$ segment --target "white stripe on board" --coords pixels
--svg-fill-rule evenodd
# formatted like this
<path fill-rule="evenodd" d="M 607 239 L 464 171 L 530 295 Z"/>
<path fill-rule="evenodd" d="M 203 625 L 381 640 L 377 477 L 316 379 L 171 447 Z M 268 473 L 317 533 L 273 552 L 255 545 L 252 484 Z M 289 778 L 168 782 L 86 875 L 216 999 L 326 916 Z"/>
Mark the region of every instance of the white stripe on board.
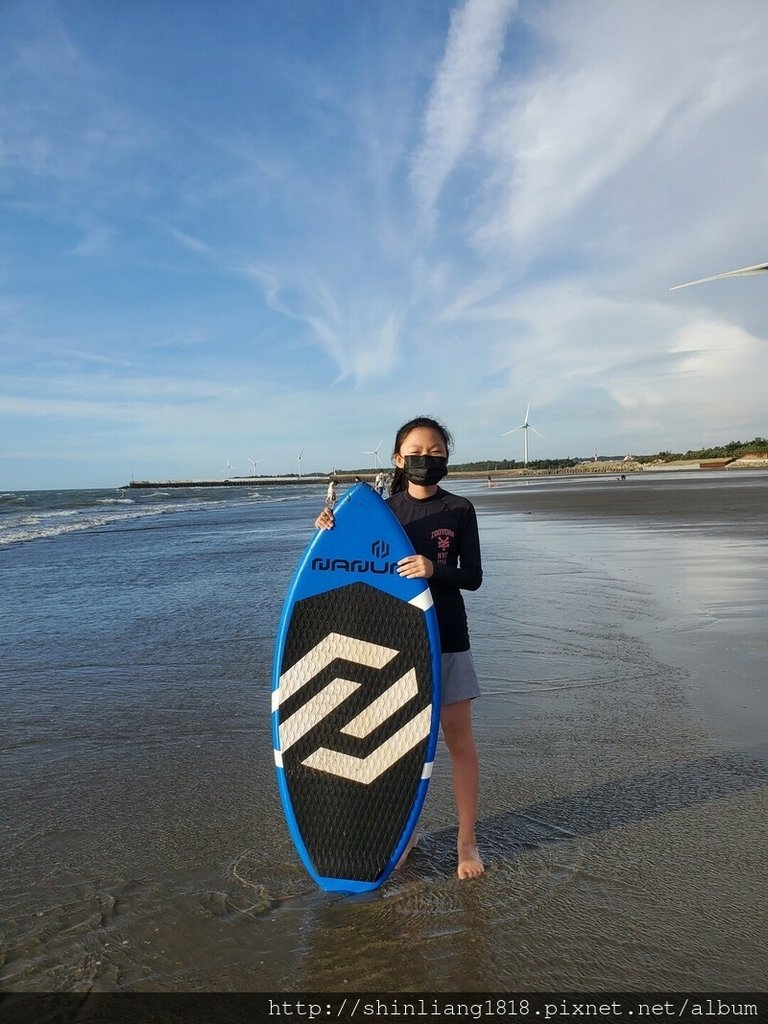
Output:
<path fill-rule="evenodd" d="M 422 780 L 426 780 L 430 779 L 433 769 L 434 761 L 430 762 L 426 762 L 423 767 L 421 778 Z"/>
<path fill-rule="evenodd" d="M 422 592 L 408 602 L 409 604 L 419 608 L 425 612 L 434 605 L 431 592 L 428 586 Z"/>

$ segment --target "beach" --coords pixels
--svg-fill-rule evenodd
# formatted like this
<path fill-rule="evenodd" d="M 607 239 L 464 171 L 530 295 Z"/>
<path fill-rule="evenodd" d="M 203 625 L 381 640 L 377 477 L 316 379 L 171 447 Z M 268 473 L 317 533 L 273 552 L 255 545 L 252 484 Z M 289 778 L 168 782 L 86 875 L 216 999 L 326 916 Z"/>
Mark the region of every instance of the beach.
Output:
<path fill-rule="evenodd" d="M 493 512 L 526 513 L 571 519 L 581 517 L 588 521 L 634 518 L 638 526 L 650 528 L 657 524 L 666 528 L 705 530 L 711 533 L 750 535 L 764 539 L 768 538 L 768 525 L 765 514 L 766 474 L 761 472 L 733 471 L 710 472 L 697 470 L 677 472 L 659 470 L 625 475 L 614 473 L 598 476 L 570 476 L 499 481 L 491 488 L 477 493 L 476 505 Z"/>
<path fill-rule="evenodd" d="M 283 595 L 322 502 L 323 487 L 270 489 L 270 495 L 148 496 L 99 514 L 84 511 L 83 528 L 20 525 L 0 553 L 5 599 L 0 615 L 0 759 L 5 784 L 0 832 L 0 992 L 288 992 L 763 991 L 768 895 L 765 642 L 768 473 L 738 472 L 589 477 L 448 482 L 477 505 L 484 559 L 484 586 L 466 597 L 473 648 L 484 692 L 473 707 L 482 778 L 478 835 L 488 869 L 481 880 L 461 883 L 454 876 L 455 815 L 446 751 L 441 743 L 421 823 L 422 839 L 406 865 L 379 891 L 362 899 L 320 893 L 304 873 L 284 825 L 274 778 L 269 721 L 270 660 Z"/>

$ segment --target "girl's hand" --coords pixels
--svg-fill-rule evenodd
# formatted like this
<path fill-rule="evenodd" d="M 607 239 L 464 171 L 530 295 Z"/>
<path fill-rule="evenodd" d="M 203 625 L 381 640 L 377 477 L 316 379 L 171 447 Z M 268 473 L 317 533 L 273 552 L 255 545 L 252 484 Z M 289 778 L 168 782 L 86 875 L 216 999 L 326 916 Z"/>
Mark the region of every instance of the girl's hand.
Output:
<path fill-rule="evenodd" d="M 397 566 L 397 571 L 400 576 L 405 578 L 412 579 L 421 578 L 428 579 L 433 576 L 434 566 L 433 562 L 424 556 L 420 555 L 412 555 L 398 561 Z"/>
<path fill-rule="evenodd" d="M 325 529 L 329 530 L 334 528 L 335 523 L 334 516 L 332 510 L 326 506 L 318 516 L 315 522 L 315 526 L 319 529 Z"/>

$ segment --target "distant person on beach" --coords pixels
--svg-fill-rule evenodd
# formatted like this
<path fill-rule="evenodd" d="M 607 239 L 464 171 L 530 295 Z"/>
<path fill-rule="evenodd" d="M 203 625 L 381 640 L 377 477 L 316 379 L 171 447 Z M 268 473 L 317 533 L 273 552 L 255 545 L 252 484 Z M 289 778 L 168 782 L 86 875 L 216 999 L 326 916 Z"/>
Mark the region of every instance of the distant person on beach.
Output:
<path fill-rule="evenodd" d="M 381 497 L 385 497 L 386 487 L 386 477 L 382 470 L 375 476 L 374 488 Z"/>
<path fill-rule="evenodd" d="M 487 478 L 487 484 L 488 488 L 492 488 L 493 486 L 493 481 L 491 475 L 489 474 Z"/>
<path fill-rule="evenodd" d="M 335 479 L 331 478 L 329 480 L 326 496 L 326 505 L 332 509 L 334 505 L 337 497 L 337 485 Z"/>
<path fill-rule="evenodd" d="M 485 867 L 478 850 L 475 833 L 479 782 L 478 758 L 472 728 L 471 701 L 481 693 L 470 648 L 466 614 L 461 589 L 477 590 L 482 582 L 482 565 L 476 514 L 470 501 L 439 488 L 438 483 L 447 473 L 447 461 L 453 438 L 446 428 L 431 418 L 419 417 L 404 424 L 397 432 L 392 458 L 396 466 L 388 505 L 404 528 L 417 554 L 399 560 L 397 572 L 403 577 L 428 579 L 438 620 L 442 654 L 442 697 L 441 728 L 451 758 L 455 798 L 458 812 L 457 873 L 462 880 L 482 875 Z M 316 519 L 317 528 L 332 529 L 335 521 L 331 508 L 325 508 Z"/>

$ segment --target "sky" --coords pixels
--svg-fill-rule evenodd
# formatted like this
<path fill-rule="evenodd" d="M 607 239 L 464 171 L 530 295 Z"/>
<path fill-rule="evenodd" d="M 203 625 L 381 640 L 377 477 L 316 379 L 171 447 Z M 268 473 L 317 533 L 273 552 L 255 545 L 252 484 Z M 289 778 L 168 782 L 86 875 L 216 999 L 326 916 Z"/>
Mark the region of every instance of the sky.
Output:
<path fill-rule="evenodd" d="M 679 451 L 768 435 L 768 273 L 669 291 L 671 285 L 768 260 L 768 60 L 768 5 L 762 0 L 226 0 L 4 0 L 0 5 L 0 490 L 120 486 L 132 479 L 215 479 L 252 473 L 281 474 L 310 472 L 375 465 L 374 448 L 388 464 L 396 428 L 415 415 L 434 415 L 455 434 L 454 462 L 523 457 L 523 418 L 530 402 L 530 459 Z"/>

